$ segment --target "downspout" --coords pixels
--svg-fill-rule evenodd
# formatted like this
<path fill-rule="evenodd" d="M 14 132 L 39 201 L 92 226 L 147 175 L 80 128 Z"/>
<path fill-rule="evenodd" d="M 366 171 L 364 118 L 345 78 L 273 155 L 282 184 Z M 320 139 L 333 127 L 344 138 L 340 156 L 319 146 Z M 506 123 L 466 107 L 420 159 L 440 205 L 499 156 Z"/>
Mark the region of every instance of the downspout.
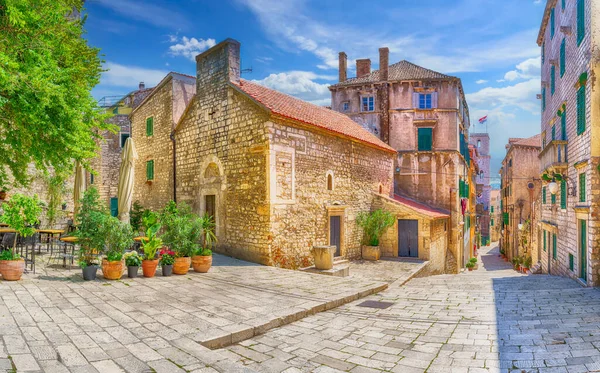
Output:
<path fill-rule="evenodd" d="M 176 147 L 175 130 L 172 130 L 170 137 L 173 147 L 173 160 L 172 158 L 173 166 L 173 200 L 176 204 L 177 200 L 176 190 L 177 182 L 176 161 Z"/>

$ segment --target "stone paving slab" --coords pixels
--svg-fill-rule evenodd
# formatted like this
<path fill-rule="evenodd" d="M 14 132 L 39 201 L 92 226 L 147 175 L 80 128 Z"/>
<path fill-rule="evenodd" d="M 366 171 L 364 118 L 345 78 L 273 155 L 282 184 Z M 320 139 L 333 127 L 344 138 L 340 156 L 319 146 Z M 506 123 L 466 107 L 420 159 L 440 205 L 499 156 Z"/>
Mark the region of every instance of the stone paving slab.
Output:
<path fill-rule="evenodd" d="M 0 281 L 0 365 L 12 364 L 20 371 L 92 372 L 101 371 L 150 372 L 186 371 L 253 372 L 251 368 L 229 360 L 229 356 L 210 349 L 236 343 L 313 314 L 334 308 L 385 289 L 386 283 L 365 279 L 328 277 L 257 265 L 215 254 L 213 267 L 208 274 L 193 273 L 181 276 L 142 278 L 105 281 L 99 270 L 97 281 L 84 282 L 79 269 L 69 271 L 39 266 L 36 274 L 26 274 L 20 282 Z"/>

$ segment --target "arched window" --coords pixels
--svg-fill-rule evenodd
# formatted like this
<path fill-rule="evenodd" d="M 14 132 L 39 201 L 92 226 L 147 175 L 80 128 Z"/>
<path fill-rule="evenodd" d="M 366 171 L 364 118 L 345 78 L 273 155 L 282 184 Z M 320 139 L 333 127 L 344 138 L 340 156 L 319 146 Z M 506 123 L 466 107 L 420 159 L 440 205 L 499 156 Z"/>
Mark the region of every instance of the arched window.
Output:
<path fill-rule="evenodd" d="M 332 174 L 328 174 L 327 177 L 327 190 L 332 191 L 333 189 L 333 176 Z"/>
<path fill-rule="evenodd" d="M 480 148 L 481 146 L 481 140 L 478 140 L 477 144 L 477 148 Z"/>
<path fill-rule="evenodd" d="M 379 194 L 382 194 L 383 192 L 383 187 L 380 183 L 379 185 Z"/>

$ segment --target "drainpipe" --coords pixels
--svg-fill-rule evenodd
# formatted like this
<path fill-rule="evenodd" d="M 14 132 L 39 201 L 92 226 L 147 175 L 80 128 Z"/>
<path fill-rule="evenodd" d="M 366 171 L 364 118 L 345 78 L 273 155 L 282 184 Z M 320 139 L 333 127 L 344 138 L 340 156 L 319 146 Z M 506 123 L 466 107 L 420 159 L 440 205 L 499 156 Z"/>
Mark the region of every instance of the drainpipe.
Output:
<path fill-rule="evenodd" d="M 170 138 L 172 142 L 173 148 L 173 160 L 172 158 L 173 166 L 173 201 L 177 203 L 176 188 L 177 184 L 176 161 L 176 147 L 175 130 L 172 130 L 171 135 L 170 133 Z"/>

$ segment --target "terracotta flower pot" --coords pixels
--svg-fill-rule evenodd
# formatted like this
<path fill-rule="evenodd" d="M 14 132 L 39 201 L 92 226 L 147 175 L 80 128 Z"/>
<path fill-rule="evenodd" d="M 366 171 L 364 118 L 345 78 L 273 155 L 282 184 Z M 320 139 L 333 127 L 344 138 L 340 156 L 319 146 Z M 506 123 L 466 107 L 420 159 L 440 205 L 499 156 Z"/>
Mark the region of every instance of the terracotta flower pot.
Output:
<path fill-rule="evenodd" d="M 173 273 L 177 275 L 183 275 L 187 274 L 190 268 L 191 261 L 191 257 L 177 257 L 179 258 L 175 258 L 175 261 L 173 265 Z"/>
<path fill-rule="evenodd" d="M 4 280 L 9 281 L 15 281 L 20 280 L 24 271 L 25 267 L 25 262 L 23 258 L 15 260 L 0 261 L 0 266 L 2 272 L 2 276 Z"/>
<path fill-rule="evenodd" d="M 154 277 L 158 264 L 158 259 L 153 259 L 155 260 L 143 260 L 142 263 L 143 276 L 146 277 Z"/>
<path fill-rule="evenodd" d="M 120 279 L 123 273 L 124 265 L 123 261 L 109 261 L 103 258 L 102 265 L 102 272 L 105 279 L 111 280 L 115 280 Z"/>
<path fill-rule="evenodd" d="M 470 267 L 469 266 L 468 271 L 473 271 L 473 269 L 474 268 Z"/>
<path fill-rule="evenodd" d="M 203 273 L 207 273 L 209 270 L 212 264 L 212 256 L 195 256 L 193 257 L 192 258 L 192 265 L 195 272 Z"/>

